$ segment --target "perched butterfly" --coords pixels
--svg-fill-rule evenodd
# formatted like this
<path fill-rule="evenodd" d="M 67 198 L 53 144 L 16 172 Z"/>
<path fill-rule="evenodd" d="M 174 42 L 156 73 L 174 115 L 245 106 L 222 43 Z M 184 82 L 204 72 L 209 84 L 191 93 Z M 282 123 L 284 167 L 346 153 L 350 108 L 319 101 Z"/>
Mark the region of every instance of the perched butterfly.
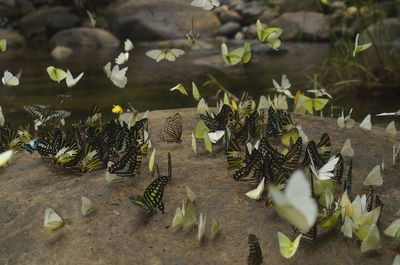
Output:
<path fill-rule="evenodd" d="M 249 254 L 247 260 L 248 265 L 258 265 L 262 264 L 263 260 L 262 251 L 257 238 L 254 234 L 249 234 L 248 239 L 249 250 Z"/>
<path fill-rule="evenodd" d="M 170 180 L 168 176 L 163 176 L 157 178 L 148 186 L 144 192 L 143 196 L 138 195 L 130 197 L 130 200 L 136 205 L 140 207 L 149 213 L 153 213 L 153 214 L 157 213 L 156 209 L 158 208 L 164 214 L 164 205 L 162 201 L 163 192 L 165 187 Z"/>
<path fill-rule="evenodd" d="M 351 158 L 348 170 L 347 178 L 344 182 L 344 191 L 347 191 L 348 194 L 350 194 L 352 186 L 352 160 Z"/>
<path fill-rule="evenodd" d="M 385 133 L 391 135 L 391 136 L 395 136 L 397 132 L 395 124 L 395 121 L 394 120 L 390 122 L 387 126 L 385 130 Z"/>
<path fill-rule="evenodd" d="M 137 173 L 140 173 L 141 159 L 142 158 L 139 152 L 137 147 L 133 147 L 126 152 L 126 153 L 119 161 L 108 168 L 109 173 L 116 174 L 119 176 L 133 176 Z"/>
<path fill-rule="evenodd" d="M 133 44 L 130 39 L 126 39 L 124 43 L 124 48 L 125 52 L 129 52 L 134 49 L 135 46 Z"/>
<path fill-rule="evenodd" d="M 173 116 L 171 116 L 167 118 L 165 126 L 163 130 L 161 131 L 160 136 L 161 140 L 164 142 L 172 143 L 173 142 L 178 143 L 182 140 L 181 139 L 183 127 L 182 122 L 182 116 L 178 113 L 177 113 Z"/>
<path fill-rule="evenodd" d="M 338 162 L 337 162 L 335 167 L 332 173 L 333 173 L 332 181 L 336 182 L 337 183 L 341 183 L 341 179 L 343 174 L 343 156 L 339 153 L 337 153 L 336 156 L 338 158 Z"/>
<path fill-rule="evenodd" d="M 127 52 L 123 53 L 125 52 L 121 52 L 117 58 L 115 59 L 115 63 L 119 65 L 125 64 L 128 61 L 129 57 L 129 53 Z"/>
<path fill-rule="evenodd" d="M 270 107 L 268 111 L 268 119 L 266 131 L 266 136 L 268 137 L 278 135 L 280 135 L 288 131 L 293 128 L 294 124 L 289 113 L 279 109 L 275 111 L 273 107 Z"/>
<path fill-rule="evenodd" d="M 366 196 L 366 208 L 368 212 L 372 210 L 374 201 L 373 198 L 374 200 L 374 189 L 372 185 L 370 186 L 369 187 L 368 192 Z"/>
<path fill-rule="evenodd" d="M 199 7 L 205 10 L 211 10 L 215 7 L 221 6 L 219 0 L 195 0 L 191 2 L 191 6 L 198 7 Z"/>
<path fill-rule="evenodd" d="M 343 109 L 341 115 L 337 120 L 337 123 L 340 128 L 352 128 L 354 125 L 354 119 L 351 118 L 351 114 L 353 109 L 350 109 L 349 114 L 346 116 L 344 116 Z"/>
<path fill-rule="evenodd" d="M 371 114 L 368 114 L 363 120 L 360 124 L 360 128 L 367 130 L 371 130 L 372 126 L 371 121 Z"/>
<path fill-rule="evenodd" d="M 232 110 L 228 105 L 224 104 L 218 114 L 215 115 L 214 113 L 210 114 L 211 113 L 207 112 L 204 114 L 200 114 L 200 117 L 204 122 L 209 129 L 214 132 L 217 131 L 225 130 L 226 124 L 227 126 L 229 116 L 232 114 Z"/>
<path fill-rule="evenodd" d="M 147 56 L 155 60 L 157 61 L 155 62 L 159 62 L 164 59 L 165 59 L 171 62 L 175 61 L 176 59 L 177 58 L 185 54 L 185 53 L 183 50 L 179 49 L 165 49 L 161 50 L 155 49 L 156 50 L 151 50 L 147 52 L 146 53 Z"/>
<path fill-rule="evenodd" d="M 278 238 L 279 242 L 280 252 L 284 258 L 288 259 L 294 256 L 297 251 L 302 236 L 300 234 L 292 243 L 291 241 L 286 235 L 281 232 L 278 232 Z"/>
<path fill-rule="evenodd" d="M 0 167 L 4 166 L 11 158 L 14 152 L 12 151 L 14 150 L 7 150 L 7 151 L 0 153 Z"/>
<path fill-rule="evenodd" d="M 381 186 L 383 183 L 383 178 L 382 178 L 380 165 L 377 165 L 370 171 L 363 183 L 363 185 L 368 186 Z"/>
<path fill-rule="evenodd" d="M 88 16 L 89 20 L 89 25 L 88 23 L 89 28 L 94 29 L 96 26 L 96 16 L 95 12 L 94 12 L 87 10 L 86 12 Z"/>

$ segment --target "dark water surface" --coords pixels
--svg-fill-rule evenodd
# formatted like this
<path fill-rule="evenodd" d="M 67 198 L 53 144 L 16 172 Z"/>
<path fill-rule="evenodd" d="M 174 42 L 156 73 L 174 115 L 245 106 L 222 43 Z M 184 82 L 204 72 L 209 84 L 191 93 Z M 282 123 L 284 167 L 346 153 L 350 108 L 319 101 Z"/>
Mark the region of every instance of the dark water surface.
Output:
<path fill-rule="evenodd" d="M 254 54 L 251 62 L 244 66 L 229 67 L 221 63 L 218 47 L 206 53 L 202 52 L 190 51 L 174 63 L 164 62 L 157 63 L 143 54 L 149 49 L 135 48 L 131 53 L 128 65 L 128 83 L 125 89 L 116 88 L 106 76 L 102 69 L 105 64 L 110 61 L 114 63 L 114 59 L 122 49 L 81 49 L 75 50 L 73 56 L 64 61 L 57 61 L 51 57 L 48 48 L 36 49 L 10 50 L 0 55 L 0 71 L 8 70 L 15 74 L 21 69 L 23 70 L 20 85 L 16 87 L 0 87 L 0 103 L 7 120 L 14 122 L 27 122 L 29 117 L 22 109 L 23 105 L 32 104 L 48 105 L 54 108 L 62 108 L 72 111 L 72 120 L 80 119 L 86 117 L 92 105 L 97 104 L 108 117 L 112 117 L 111 109 L 113 104 L 119 104 L 126 107 L 129 102 L 139 111 L 174 108 L 193 107 L 197 104 L 191 95 L 191 82 L 195 81 L 198 86 L 203 97 L 213 106 L 216 90 L 210 87 L 202 88 L 201 85 L 208 79 L 207 74 L 211 74 L 221 83 L 232 92 L 238 96 L 244 91 L 248 91 L 257 101 L 260 95 L 273 94 L 272 78 L 280 81 L 282 72 L 286 74 L 292 84 L 292 91 L 310 89 L 306 75 L 312 75 L 318 70 L 318 66 L 329 54 L 329 44 L 294 43 L 288 43 L 283 47 L 288 52 Z M 348 109 L 354 106 L 354 116 L 359 120 L 367 114 L 395 110 L 399 107 L 396 100 L 392 98 L 380 99 L 373 95 L 366 95 L 359 93 L 348 92 L 337 95 L 332 104 Z M 64 81 L 58 84 L 50 80 L 45 69 L 51 65 L 64 69 L 69 69 L 75 77 L 81 72 L 86 72 L 78 85 L 72 88 L 67 88 Z M 176 92 L 170 92 L 169 89 L 179 83 L 184 84 L 189 93 L 188 97 Z M 60 107 L 58 94 L 66 94 L 71 95 Z M 330 111 L 328 106 L 325 114 L 329 115 Z M 335 115 L 340 111 L 336 108 Z"/>

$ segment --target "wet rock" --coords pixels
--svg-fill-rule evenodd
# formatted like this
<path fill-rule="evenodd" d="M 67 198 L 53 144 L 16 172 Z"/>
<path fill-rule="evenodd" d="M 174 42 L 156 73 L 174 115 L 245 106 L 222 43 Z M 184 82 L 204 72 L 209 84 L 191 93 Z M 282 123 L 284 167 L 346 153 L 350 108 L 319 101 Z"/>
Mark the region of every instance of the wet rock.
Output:
<path fill-rule="evenodd" d="M 330 3 L 329 6 L 332 10 L 344 10 L 346 9 L 346 5 L 344 1 L 337 1 Z"/>
<path fill-rule="evenodd" d="M 270 8 L 268 8 L 263 11 L 263 12 L 258 18 L 262 23 L 269 24 L 272 20 L 276 18 L 277 14 L 277 13 L 274 9 Z"/>
<path fill-rule="evenodd" d="M 9 29 L 0 29 L 0 38 L 2 39 L 6 39 L 7 41 L 7 46 L 10 47 L 21 47 L 26 45 L 26 41 L 24 37 L 19 33 L 16 31 Z"/>
<path fill-rule="evenodd" d="M 306 40 L 310 41 L 319 40 L 329 40 L 329 30 L 327 21 L 322 13 L 312 12 L 305 12 L 301 11 L 299 12 L 293 12 L 285 13 L 271 22 L 271 26 L 279 27 L 283 29 L 282 40 Z"/>
<path fill-rule="evenodd" d="M 57 46 L 52 50 L 51 55 L 54 59 L 59 60 L 63 60 L 69 57 L 73 54 L 73 50 L 71 48 L 62 46 Z"/>
<path fill-rule="evenodd" d="M 29 42 L 38 43 L 42 43 L 48 41 L 47 24 L 47 17 L 52 14 L 58 14 L 64 12 L 69 12 L 68 8 L 57 6 L 59 7 L 54 7 L 37 10 L 23 17 L 18 23 L 18 27 L 22 33 Z"/>
<path fill-rule="evenodd" d="M 389 44 L 396 41 L 400 40 L 400 21 L 396 18 L 387 18 L 375 24 L 370 25 L 367 29 L 360 34 L 360 41 L 365 42 L 372 42 L 375 44 L 381 44 L 385 43 Z"/>
<path fill-rule="evenodd" d="M 46 19 L 47 19 L 46 23 L 48 34 L 49 37 L 53 36 L 56 33 L 62 30 L 63 30 L 80 26 L 81 23 L 79 17 L 65 10 L 63 10 L 58 12 L 54 12 L 48 15 Z"/>
<path fill-rule="evenodd" d="M 218 31 L 218 35 L 226 36 L 226 37 L 230 38 L 235 36 L 235 35 L 241 28 L 240 24 L 236 22 L 228 22 L 220 27 Z"/>
<path fill-rule="evenodd" d="M 137 40 L 150 40 L 173 39 L 181 38 L 186 34 L 191 22 L 193 16 L 194 19 L 194 26 L 195 31 L 200 33 L 201 38 L 215 35 L 220 25 L 219 19 L 214 12 L 206 11 L 200 8 L 190 6 L 187 1 L 160 1 L 154 0 L 142 1 L 133 0 L 110 6 L 106 11 L 106 16 L 109 22 L 111 31 L 121 39 L 130 38 Z"/>
<path fill-rule="evenodd" d="M 61 31 L 57 33 L 51 38 L 50 43 L 53 46 L 59 46 L 76 47 L 81 46 L 92 47 L 105 48 L 116 47 L 119 45 L 119 41 L 114 35 L 107 31 L 99 28 L 92 29 L 85 27 L 78 28 L 74 28 Z"/>
<path fill-rule="evenodd" d="M 242 28 L 242 31 L 246 37 L 247 38 L 252 39 L 257 38 L 257 28 L 256 24 L 252 24 L 248 26 Z"/>
<path fill-rule="evenodd" d="M 291 12 L 295 12 L 300 10 L 307 11 L 320 11 L 320 7 L 316 2 L 315 0 L 300 0 L 302 1 L 296 0 L 278 0 L 278 4 L 280 12 L 282 13 Z"/>
<path fill-rule="evenodd" d="M 219 13 L 219 17 L 222 23 L 235 22 L 241 23 L 239 22 L 243 20 L 243 17 L 237 12 L 233 10 L 228 9 L 228 7 L 227 6 L 223 6 L 220 11 Z"/>
<path fill-rule="evenodd" d="M 243 33 L 239 31 L 239 32 L 236 33 L 234 37 L 234 39 L 239 40 L 243 40 L 245 37 Z"/>
<path fill-rule="evenodd" d="M 304 237 L 293 260 L 284 259 L 280 253 L 276 233 L 285 230 L 292 239 L 296 236 L 291 226 L 276 214 L 272 207 L 266 207 L 264 201 L 256 202 L 246 197 L 245 193 L 254 187 L 246 183 L 233 181 L 231 172 L 226 169 L 226 159 L 222 151 L 211 155 L 195 155 L 191 148 L 191 134 L 199 118 L 194 109 L 175 109 L 171 110 L 150 111 L 149 124 L 152 142 L 157 150 L 156 158 L 162 174 L 167 172 L 167 153 L 172 152 L 172 180 L 165 189 L 163 199 L 166 213 L 150 216 L 129 201 L 129 196 L 141 194 L 153 179 L 146 169 L 149 157 L 143 158 L 142 173 L 140 177 L 124 178 L 121 183 L 107 184 L 105 178 L 105 170 L 96 171 L 80 177 L 68 171 L 57 168 L 48 161 L 44 161 L 36 153 L 31 155 L 26 152 L 15 154 L 10 165 L 0 170 L 0 208 L 3 213 L 0 217 L 0 264 L 39 264 L 43 265 L 64 264 L 92 265 L 97 264 L 138 264 L 142 265 L 163 264 L 227 264 L 232 265 L 245 264 L 248 253 L 247 241 L 248 233 L 255 233 L 259 239 L 266 264 L 293 265 L 332 265 L 337 264 L 362 265 L 391 264 L 395 255 L 391 247 L 391 238 L 381 235 L 383 250 L 377 255 L 361 255 L 359 242 L 344 239 L 339 227 L 330 231 L 319 231 L 316 243 L 307 242 Z M 322 133 L 329 133 L 332 143 L 332 154 L 339 152 L 346 138 L 351 138 L 354 150 L 352 195 L 365 194 L 368 189 L 361 184 L 371 168 L 381 163 L 383 154 L 386 161 L 392 157 L 392 145 L 398 143 L 400 137 L 390 137 L 384 134 L 384 129 L 375 127 L 367 133 L 356 126 L 352 129 L 339 129 L 334 119 L 305 116 L 294 116 L 293 120 L 302 126 L 310 140 L 318 141 Z M 187 233 L 171 231 L 171 222 L 176 208 L 182 205 L 186 185 L 195 192 L 197 212 L 207 213 L 207 236 L 209 236 L 209 221 L 213 216 L 219 221 L 220 233 L 214 242 L 207 238 L 199 247 L 196 230 Z M 379 227 L 384 229 L 393 221 L 400 202 L 398 167 L 386 162 L 384 180 L 384 184 L 376 190 L 385 205 Z M 160 141 L 158 133 L 164 126 L 166 118 L 179 112 L 183 118 L 182 144 L 168 144 Z M 43 213 L 46 206 L 52 206 L 66 221 L 66 225 L 50 235 L 43 232 Z M 91 199 L 96 210 L 92 216 L 82 218 L 79 207 L 82 194 Z M 350 160 L 345 157 L 345 173 Z M 277 139 L 271 139 L 271 144 L 278 146 Z"/>
<path fill-rule="evenodd" d="M 245 7 L 241 10 L 241 14 L 247 22 L 255 20 L 257 18 L 264 12 L 265 8 L 266 7 L 262 6 L 258 1 L 256 2 L 251 2 L 247 3 Z"/>

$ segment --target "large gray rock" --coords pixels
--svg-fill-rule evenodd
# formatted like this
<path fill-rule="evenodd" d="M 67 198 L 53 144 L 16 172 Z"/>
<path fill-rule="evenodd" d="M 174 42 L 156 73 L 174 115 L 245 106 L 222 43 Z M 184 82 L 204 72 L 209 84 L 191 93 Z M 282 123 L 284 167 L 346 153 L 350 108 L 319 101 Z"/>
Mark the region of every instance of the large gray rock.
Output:
<path fill-rule="evenodd" d="M 222 23 L 235 22 L 236 22 L 240 23 L 243 19 L 243 17 L 237 12 L 233 10 L 228 9 L 228 7 L 227 6 L 223 6 L 220 11 L 219 13 L 219 17 Z"/>
<path fill-rule="evenodd" d="M 26 45 L 26 41 L 24 37 L 19 33 L 16 31 L 9 29 L 0 29 L 0 38 L 2 39 L 6 39 L 7 41 L 7 47 L 21 47 Z"/>
<path fill-rule="evenodd" d="M 49 37 L 62 30 L 63 30 L 80 26 L 81 24 L 79 17 L 74 14 L 73 14 L 68 11 L 62 10 L 64 11 L 54 12 L 48 15 L 47 18 L 46 24 Z"/>
<path fill-rule="evenodd" d="M 50 43 L 53 46 L 80 47 L 79 46 L 106 48 L 115 47 L 119 46 L 119 41 L 114 35 L 107 31 L 99 28 L 92 29 L 85 27 L 79 28 L 74 28 L 61 31 L 56 34 L 51 38 Z"/>
<path fill-rule="evenodd" d="M 240 32 L 241 27 L 239 23 L 235 22 L 228 22 L 220 27 L 218 31 L 218 35 L 220 35 L 225 36 L 229 38 L 235 36 L 235 35 L 239 30 Z"/>
<path fill-rule="evenodd" d="M 53 14 L 58 14 L 64 12 L 69 12 L 69 8 L 57 6 L 59 7 L 54 7 L 41 9 L 33 12 L 24 17 L 19 21 L 18 26 L 21 32 L 29 42 L 40 43 L 48 41 L 47 22 L 47 17 Z"/>
<path fill-rule="evenodd" d="M 261 2 L 256 1 L 258 2 L 252 2 L 246 3 L 246 4 L 240 12 L 244 18 L 246 22 L 251 22 L 258 18 L 264 11 L 267 8 L 259 3 Z"/>
<path fill-rule="evenodd" d="M 279 9 L 281 13 L 290 12 L 295 12 L 300 10 L 307 11 L 320 11 L 321 9 L 321 5 L 320 0 L 278 0 L 278 3 Z"/>
<path fill-rule="evenodd" d="M 214 36 L 220 25 L 219 20 L 215 13 L 190 6 L 187 1 L 164 1 L 150 0 L 146 1 L 136 0 L 132 0 L 111 6 L 106 10 L 106 16 L 109 21 L 111 31 L 120 38 L 131 38 L 137 40 L 151 40 L 174 39 L 184 37 L 190 25 L 193 16 L 194 19 L 194 30 L 200 33 L 200 37 Z"/>
<path fill-rule="evenodd" d="M 272 26 L 278 27 L 283 29 L 282 40 L 307 40 L 311 41 L 316 40 L 329 40 L 329 31 L 328 24 L 323 14 L 315 12 L 307 12 L 301 11 L 299 12 L 293 12 L 285 13 L 271 22 Z"/>

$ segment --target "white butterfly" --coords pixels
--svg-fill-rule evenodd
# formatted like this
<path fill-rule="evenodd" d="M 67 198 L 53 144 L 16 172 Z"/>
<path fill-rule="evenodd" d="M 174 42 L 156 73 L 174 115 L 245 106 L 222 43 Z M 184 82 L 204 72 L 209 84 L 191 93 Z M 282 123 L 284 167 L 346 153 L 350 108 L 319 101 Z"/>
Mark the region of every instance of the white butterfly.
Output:
<path fill-rule="evenodd" d="M 394 143 L 393 147 L 392 156 L 392 164 L 395 165 L 400 149 L 400 143 L 396 149 L 396 145 Z"/>
<path fill-rule="evenodd" d="M 2 81 L 5 86 L 18 86 L 19 84 L 19 79 L 18 75 L 16 76 L 14 76 L 11 72 L 7 71 L 4 71 L 4 75 L 3 76 Z"/>
<path fill-rule="evenodd" d="M 46 231 L 53 231 L 63 226 L 64 225 L 64 221 L 60 215 L 53 209 L 48 207 L 48 208 L 45 209 L 44 218 L 44 227 Z"/>
<path fill-rule="evenodd" d="M 380 169 L 380 165 L 377 165 L 370 171 L 363 183 L 363 185 L 368 186 L 372 185 L 375 186 L 380 186 L 383 184 L 383 180 Z"/>
<path fill-rule="evenodd" d="M 128 67 L 126 67 L 120 70 L 118 65 L 115 65 L 111 71 L 111 64 L 110 62 L 106 64 L 103 69 L 107 76 L 112 82 L 114 85 L 120 88 L 124 88 L 126 86 L 127 82 L 127 77 L 125 76 L 128 69 Z"/>
<path fill-rule="evenodd" d="M 268 190 L 274 204 L 275 208 L 279 215 L 285 219 L 302 232 L 307 233 L 315 223 L 317 216 L 317 205 L 315 201 L 311 196 L 311 189 L 310 184 L 306 178 L 303 171 L 299 170 L 296 170 L 289 179 L 284 192 L 279 191 L 279 189 L 271 185 Z"/>
<path fill-rule="evenodd" d="M 379 249 L 381 248 L 381 241 L 380 234 L 378 228 L 376 224 L 372 224 L 370 227 L 367 235 L 363 240 L 360 247 L 361 253 L 364 253 Z"/>
<path fill-rule="evenodd" d="M 282 93 L 286 95 L 286 96 L 290 98 L 294 98 L 294 97 L 289 89 L 291 86 L 291 85 L 286 75 L 284 73 L 281 78 L 281 82 L 280 86 L 273 78 L 273 84 L 278 93 Z"/>
<path fill-rule="evenodd" d="M 72 87 L 76 85 L 80 80 L 83 76 L 84 74 L 83 72 L 78 76 L 74 79 L 70 71 L 68 69 L 67 72 L 66 83 L 68 87 Z"/>
<path fill-rule="evenodd" d="M 1 167 L 7 164 L 8 162 L 11 158 L 14 152 L 12 151 L 14 150 L 7 150 L 7 151 L 0 153 L 0 167 Z"/>
<path fill-rule="evenodd" d="M 354 151 L 351 145 L 351 140 L 349 139 L 347 139 L 344 143 L 342 148 L 340 152 L 343 156 L 347 156 L 352 157 L 354 156 Z"/>
<path fill-rule="evenodd" d="M 251 199 L 258 200 L 260 199 L 264 190 L 264 187 L 265 179 L 264 177 L 256 188 L 246 193 L 245 195 L 251 198 Z"/>
<path fill-rule="evenodd" d="M 165 59 L 172 62 L 176 60 L 176 58 L 177 58 L 185 54 L 185 53 L 183 50 L 179 49 L 165 49 L 161 50 L 155 49 L 157 50 L 151 50 L 147 52 L 146 53 L 147 56 L 155 60 L 158 62 L 164 59 Z"/>
<path fill-rule="evenodd" d="M 221 130 L 217 131 L 208 133 L 208 135 L 212 143 L 216 143 L 224 136 L 225 132 L 224 130 Z"/>
<path fill-rule="evenodd" d="M 309 153 L 311 164 L 310 168 L 314 175 L 320 180 L 326 180 L 331 179 L 334 175 L 332 172 L 335 168 L 336 165 L 339 160 L 339 157 L 331 157 L 326 164 L 321 167 L 321 168 L 317 170 L 315 167 L 311 156 L 310 153 Z"/>
<path fill-rule="evenodd" d="M 341 116 L 337 119 L 337 123 L 340 128 L 345 128 L 343 127 L 352 128 L 354 125 L 354 121 L 355 120 L 351 119 L 351 114 L 353 109 L 351 109 L 349 113 L 345 118 L 344 115 L 343 110 L 342 108 L 342 112 Z"/>
<path fill-rule="evenodd" d="M 198 241 L 201 241 L 205 234 L 206 215 L 205 213 L 204 218 L 202 214 L 200 214 L 199 222 L 198 227 Z"/>
<path fill-rule="evenodd" d="M 316 89 L 308 90 L 306 91 L 312 93 L 317 97 L 323 97 L 324 95 L 330 98 L 331 99 L 333 99 L 332 95 L 327 92 L 324 88 L 320 88 L 322 89 Z"/>
<path fill-rule="evenodd" d="M 220 6 L 220 2 L 217 0 L 194 0 L 193 2 L 192 0 L 191 6 L 199 7 L 205 10 L 211 10 L 215 7 L 216 7 Z"/>
<path fill-rule="evenodd" d="M 94 210 L 92 201 L 88 198 L 84 196 L 81 196 L 81 211 L 83 216 L 87 216 L 89 214 Z"/>
<path fill-rule="evenodd" d="M 0 107 L 0 126 L 4 126 L 5 122 L 5 118 L 3 114 L 1 106 Z"/>
<path fill-rule="evenodd" d="M 115 63 L 119 65 L 121 65 L 127 62 L 129 58 L 129 53 L 127 52 L 123 53 L 122 51 L 116 59 L 115 58 Z"/>
<path fill-rule="evenodd" d="M 397 132 L 395 124 L 395 122 L 393 121 L 389 123 L 385 130 L 385 134 L 386 133 L 392 136 L 395 136 Z"/>
<path fill-rule="evenodd" d="M 272 104 L 271 100 L 269 98 L 269 102 L 267 99 L 263 94 L 261 97 L 260 95 L 260 98 L 257 110 L 268 109 Z"/>
<path fill-rule="evenodd" d="M 399 110 L 395 112 L 387 112 L 378 114 L 375 116 L 399 116 L 400 114 L 400 110 Z"/>
<path fill-rule="evenodd" d="M 206 113 L 209 109 L 207 104 L 204 99 L 205 98 L 201 98 L 199 102 L 198 101 L 197 109 L 196 113 L 198 114 L 202 114 Z"/>
<path fill-rule="evenodd" d="M 124 43 L 124 48 L 125 52 L 129 52 L 135 47 L 131 41 L 130 39 L 126 39 Z"/>
<path fill-rule="evenodd" d="M 367 130 L 371 130 L 372 126 L 371 121 L 371 114 L 368 114 L 360 124 L 360 128 Z"/>

